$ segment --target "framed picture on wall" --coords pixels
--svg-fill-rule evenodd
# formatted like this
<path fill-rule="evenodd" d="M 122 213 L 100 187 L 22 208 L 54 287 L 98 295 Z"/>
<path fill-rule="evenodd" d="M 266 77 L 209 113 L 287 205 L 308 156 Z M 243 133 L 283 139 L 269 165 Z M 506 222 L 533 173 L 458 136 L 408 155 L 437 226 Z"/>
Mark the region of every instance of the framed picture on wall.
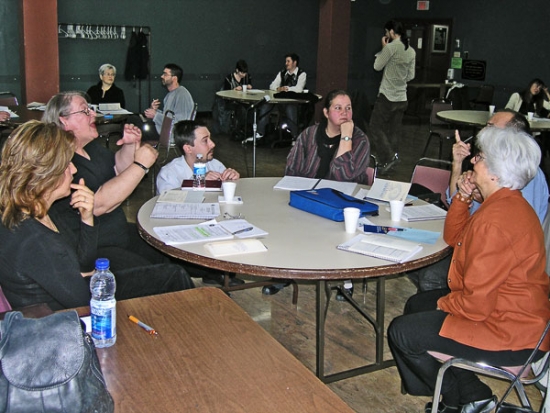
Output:
<path fill-rule="evenodd" d="M 432 38 L 432 44 L 431 53 L 447 53 L 448 44 L 449 26 L 445 25 L 433 25 Z"/>

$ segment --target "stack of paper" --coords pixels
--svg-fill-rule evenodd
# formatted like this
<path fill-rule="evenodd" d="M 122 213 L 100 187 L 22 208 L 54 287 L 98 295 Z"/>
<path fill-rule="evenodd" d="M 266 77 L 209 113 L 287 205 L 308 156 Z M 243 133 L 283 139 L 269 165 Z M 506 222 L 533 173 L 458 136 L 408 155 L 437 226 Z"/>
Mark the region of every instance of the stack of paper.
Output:
<path fill-rule="evenodd" d="M 357 253 L 382 259 L 400 263 L 408 260 L 422 250 L 422 246 L 416 243 L 400 239 L 386 235 L 374 234 L 361 234 L 344 243 L 337 246 L 338 249 Z"/>
<path fill-rule="evenodd" d="M 335 189 L 343 193 L 351 196 L 358 185 L 354 182 L 345 182 L 321 179 L 292 176 L 284 176 L 274 187 L 274 189 L 291 190 L 289 191 L 300 190 L 306 190 L 326 188 L 330 188 Z"/>
<path fill-rule="evenodd" d="M 150 217 L 153 218 L 182 219 L 197 219 L 206 220 L 215 218 L 220 215 L 220 208 L 218 203 L 187 203 L 157 202 L 154 207 Z"/>
<path fill-rule="evenodd" d="M 400 200 L 404 202 L 406 201 L 408 193 L 411 187 L 411 183 L 409 183 L 394 181 L 377 178 L 374 182 L 371 188 L 368 193 L 367 198 L 382 201 L 388 202 L 392 200 Z"/>
<path fill-rule="evenodd" d="M 447 214 L 446 211 L 432 204 L 423 205 L 406 207 L 403 210 L 402 219 L 409 222 L 430 220 L 445 219 Z"/>

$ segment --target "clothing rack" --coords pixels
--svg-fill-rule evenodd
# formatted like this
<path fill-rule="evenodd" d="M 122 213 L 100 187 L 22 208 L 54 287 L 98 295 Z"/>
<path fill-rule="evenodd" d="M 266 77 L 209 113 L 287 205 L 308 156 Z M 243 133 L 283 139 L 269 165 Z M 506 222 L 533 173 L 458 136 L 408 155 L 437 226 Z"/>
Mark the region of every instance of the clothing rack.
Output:
<path fill-rule="evenodd" d="M 58 26 L 58 38 L 73 39 L 98 40 L 126 40 L 130 31 L 134 31 L 138 30 L 149 36 L 151 35 L 151 28 L 147 26 L 108 25 L 81 23 L 60 23 Z"/>
<path fill-rule="evenodd" d="M 144 33 L 148 38 L 149 68 L 152 67 L 151 59 L 152 53 L 152 31 L 150 26 L 116 25 L 108 25 L 85 23 L 58 23 L 58 39 L 79 40 L 110 40 L 128 42 L 133 32 L 137 32 Z M 133 84 L 134 88 L 138 89 L 139 111 L 142 112 L 142 94 L 141 90 L 142 86 L 142 79 L 136 79 Z M 151 101 L 151 75 L 149 75 L 147 81 L 147 89 L 148 101 Z"/>

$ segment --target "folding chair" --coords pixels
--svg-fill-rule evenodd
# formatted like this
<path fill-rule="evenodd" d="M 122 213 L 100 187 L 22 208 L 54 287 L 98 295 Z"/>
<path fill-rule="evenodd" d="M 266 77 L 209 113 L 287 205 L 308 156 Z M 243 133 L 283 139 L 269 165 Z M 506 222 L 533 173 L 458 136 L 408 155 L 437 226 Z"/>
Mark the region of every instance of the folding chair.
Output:
<path fill-rule="evenodd" d="M 419 184 L 435 193 L 440 193 L 441 201 L 448 209 L 449 205 L 446 198 L 446 191 L 449 186 L 449 184 L 451 173 L 451 162 L 439 159 L 425 158 L 421 158 L 416 164 L 411 177 L 411 184 Z"/>
<path fill-rule="evenodd" d="M 451 101 L 443 99 L 434 99 L 431 103 L 431 108 L 429 130 L 429 136 L 421 156 L 425 157 L 428 148 L 433 137 L 436 136 L 439 140 L 439 148 L 438 157 L 441 158 L 443 141 L 452 139 L 454 135 L 454 131 L 449 123 L 446 122 L 437 118 L 437 113 L 441 111 L 451 110 L 453 109 Z"/>
<path fill-rule="evenodd" d="M 378 166 L 377 161 L 375 156 L 371 154 L 370 157 L 370 163 L 368 167 L 366 172 L 367 174 L 367 185 L 371 185 L 373 184 L 377 174 L 377 168 Z"/>
<path fill-rule="evenodd" d="M 9 92 L 0 92 L 0 106 L 16 106 L 18 105 L 18 101 L 16 97 L 13 93 Z"/>
<path fill-rule="evenodd" d="M 523 407 L 531 409 L 532 407 L 523 386 L 537 383 L 548 369 L 548 357 L 546 358 L 545 365 L 533 378 L 528 378 L 531 364 L 539 348 L 545 339 L 550 328 L 550 320 L 549 320 L 535 348 L 527 360 L 523 365 L 510 367 L 502 366 L 492 366 L 482 362 L 473 362 L 469 360 L 461 358 L 454 358 L 448 355 L 436 352 L 427 352 L 437 359 L 444 362 L 439 370 L 434 391 L 432 406 L 432 411 L 437 413 L 443 378 L 445 373 L 448 368 L 453 367 L 460 368 L 491 377 L 510 381 L 511 385 L 499 404 L 506 398 L 513 388 L 515 388 Z"/>
<path fill-rule="evenodd" d="M 156 193 L 156 170 L 168 160 L 170 148 L 172 148 L 170 142 L 172 131 L 174 112 L 170 110 L 165 111 L 162 125 L 158 140 L 144 142 L 149 144 L 159 151 L 159 156 L 151 169 L 152 181 L 152 191 L 153 197 Z M 165 149 L 164 156 L 161 156 Z M 174 145 L 173 149 L 177 152 Z"/>
<path fill-rule="evenodd" d="M 494 85 L 481 85 L 478 96 L 474 99 L 470 101 L 472 109 L 478 109 L 480 108 L 485 111 L 489 110 L 489 106 L 492 105 L 493 98 L 494 92 Z"/>

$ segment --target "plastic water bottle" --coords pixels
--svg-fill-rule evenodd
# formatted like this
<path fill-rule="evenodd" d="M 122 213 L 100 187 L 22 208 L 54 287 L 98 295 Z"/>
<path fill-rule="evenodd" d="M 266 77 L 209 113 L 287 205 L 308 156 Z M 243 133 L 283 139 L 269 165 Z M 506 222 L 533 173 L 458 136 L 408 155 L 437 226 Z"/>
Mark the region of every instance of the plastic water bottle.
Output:
<path fill-rule="evenodd" d="M 206 164 L 203 160 L 202 154 L 197 154 L 196 159 L 193 166 L 193 175 L 194 173 L 193 188 L 196 189 L 204 189 L 206 185 L 205 181 L 206 173 Z"/>
<path fill-rule="evenodd" d="M 95 263 L 96 269 L 91 279 L 90 284 L 91 297 L 90 306 L 92 325 L 92 338 L 96 347 L 99 348 L 109 347 L 116 343 L 116 302 L 115 298 L 116 282 L 114 275 L 109 269 L 109 260 L 105 258 L 98 258 Z"/>

